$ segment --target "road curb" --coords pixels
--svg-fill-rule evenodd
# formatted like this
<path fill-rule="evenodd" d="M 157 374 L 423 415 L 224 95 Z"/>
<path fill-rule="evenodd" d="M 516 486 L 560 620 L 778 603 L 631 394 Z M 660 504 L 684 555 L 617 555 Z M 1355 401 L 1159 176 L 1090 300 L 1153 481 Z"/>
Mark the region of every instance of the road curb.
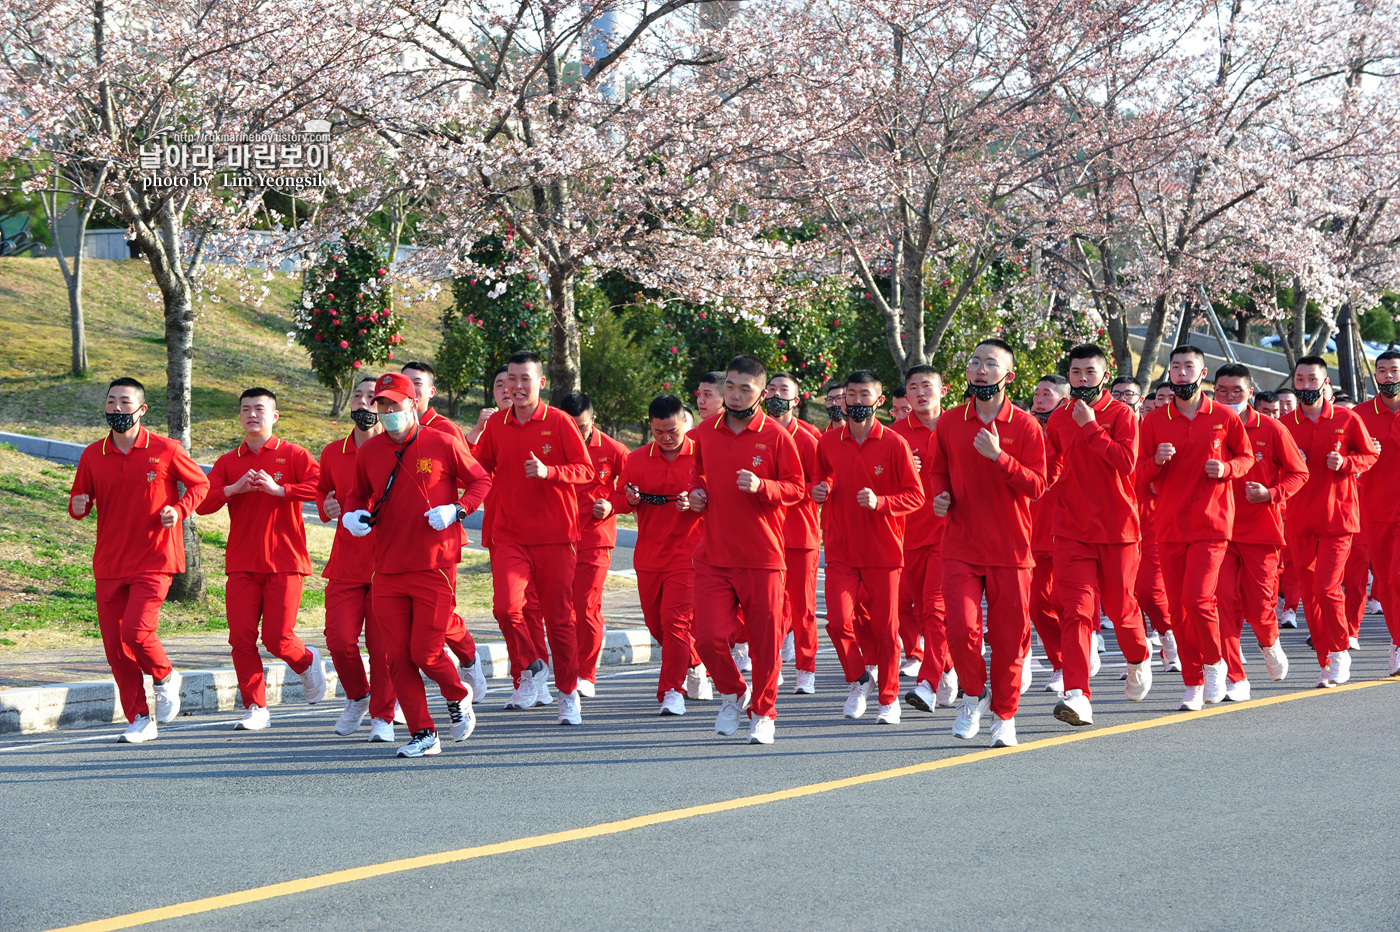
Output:
<path fill-rule="evenodd" d="M 50 732 L 65 727 L 125 722 L 112 678 L 36 687 L 22 687 L 0 690 L 0 735 Z M 183 713 L 232 712 L 239 705 L 237 679 L 232 667 L 182 671 L 181 705 Z M 643 664 L 659 659 L 660 651 L 644 628 L 607 630 L 599 660 L 600 666 Z M 268 706 L 304 701 L 300 679 L 281 661 L 264 665 Z M 479 643 L 477 656 L 488 679 L 508 680 L 510 675 L 506 648 L 504 642 Z M 325 658 L 328 703 L 337 697 L 338 678 L 329 660 Z M 150 677 L 145 678 L 148 700 L 154 706 Z"/>

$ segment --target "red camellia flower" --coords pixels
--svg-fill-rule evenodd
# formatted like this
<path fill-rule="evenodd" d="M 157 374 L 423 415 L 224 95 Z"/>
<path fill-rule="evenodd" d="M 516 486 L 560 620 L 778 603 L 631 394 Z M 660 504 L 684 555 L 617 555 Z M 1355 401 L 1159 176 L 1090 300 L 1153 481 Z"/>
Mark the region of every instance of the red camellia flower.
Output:
<path fill-rule="evenodd" d="M 801 399 L 806 400 L 810 398 L 810 393 L 805 391 L 801 392 Z M 805 364 L 804 367 L 805 369 Z"/>
<path fill-rule="evenodd" d="M 357 369 L 361 368 L 361 362 L 357 360 L 352 363 L 352 368 Z"/>
<path fill-rule="evenodd" d="M 319 342 L 325 340 L 322 334 L 318 333 L 314 335 L 314 339 Z"/>
<path fill-rule="evenodd" d="M 669 351 L 673 354 L 677 354 L 678 350 L 676 346 L 672 346 Z"/>
<path fill-rule="evenodd" d="M 394 355 L 392 351 L 390 351 L 387 355 L 388 360 L 392 360 L 394 359 Z"/>
<path fill-rule="evenodd" d="M 377 271 L 377 275 L 383 276 L 387 274 L 386 269 L 380 267 Z"/>
<path fill-rule="evenodd" d="M 341 349 L 347 349 L 349 345 L 347 340 L 341 340 L 339 344 Z"/>
<path fill-rule="evenodd" d="M 670 387 L 670 383 L 668 382 L 663 382 L 663 388 L 665 388 L 669 389 Z"/>

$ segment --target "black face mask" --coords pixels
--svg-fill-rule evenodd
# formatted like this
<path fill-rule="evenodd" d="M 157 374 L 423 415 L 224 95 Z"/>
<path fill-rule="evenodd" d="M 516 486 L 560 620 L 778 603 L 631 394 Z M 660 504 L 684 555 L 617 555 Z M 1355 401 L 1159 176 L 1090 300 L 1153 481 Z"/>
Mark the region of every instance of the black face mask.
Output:
<path fill-rule="evenodd" d="M 784 415 L 792 408 L 793 404 L 791 400 L 778 397 L 767 397 L 763 402 L 764 410 L 771 416 L 776 418 Z"/>
<path fill-rule="evenodd" d="M 1087 404 L 1091 405 L 1097 401 L 1102 393 L 1102 384 L 1095 386 L 1072 387 L 1069 393 L 1072 398 L 1083 401 Z"/>
<path fill-rule="evenodd" d="M 989 401 L 993 399 L 1002 391 L 1003 384 L 1000 380 L 990 385 L 970 385 L 969 387 L 974 397 L 982 401 Z"/>
<path fill-rule="evenodd" d="M 1378 392 L 1385 397 L 1392 398 L 1400 396 L 1400 381 L 1391 383 L 1385 384 L 1377 383 Z"/>
<path fill-rule="evenodd" d="M 1047 424 L 1052 412 L 1032 412 L 1034 417 L 1042 424 Z"/>
<path fill-rule="evenodd" d="M 845 421 L 845 413 L 843 407 L 839 405 L 827 405 L 827 409 L 828 418 L 833 422 Z"/>
<path fill-rule="evenodd" d="M 874 417 L 875 411 L 875 406 L 871 405 L 853 404 L 846 405 L 846 415 L 851 421 L 860 422 L 866 421 Z"/>
<path fill-rule="evenodd" d="M 1295 389 L 1295 393 L 1301 406 L 1311 406 L 1319 402 L 1322 396 L 1322 389 Z"/>
<path fill-rule="evenodd" d="M 1174 394 L 1179 398 L 1183 400 L 1190 400 L 1196 395 L 1200 388 L 1200 382 L 1196 381 L 1182 385 L 1173 383 L 1169 386 Z"/>
<path fill-rule="evenodd" d="M 105 416 L 110 428 L 117 433 L 124 433 L 130 430 L 136 424 L 136 415 L 132 413 L 125 413 L 117 412 L 115 413 L 107 413 Z"/>
<path fill-rule="evenodd" d="M 729 416 L 737 420 L 744 421 L 752 418 L 757 412 L 761 402 L 756 401 L 753 405 L 745 409 L 737 409 L 732 407 L 727 404 L 724 405 L 725 410 Z"/>
<path fill-rule="evenodd" d="M 360 410 L 355 410 L 351 412 L 351 417 L 357 428 L 363 431 L 367 431 L 378 423 L 379 418 L 377 412 L 365 409 Z"/>

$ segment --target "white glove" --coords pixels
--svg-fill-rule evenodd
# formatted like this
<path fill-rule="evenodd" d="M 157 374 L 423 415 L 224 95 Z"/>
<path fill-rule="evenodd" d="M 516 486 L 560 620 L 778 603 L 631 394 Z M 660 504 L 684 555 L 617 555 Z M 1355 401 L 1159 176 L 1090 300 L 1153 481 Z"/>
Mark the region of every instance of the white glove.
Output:
<path fill-rule="evenodd" d="M 432 507 L 424 513 L 430 525 L 434 530 L 441 531 L 446 529 L 457 522 L 457 505 L 453 504 Z"/>
<path fill-rule="evenodd" d="M 372 527 L 367 523 L 371 513 L 366 510 L 356 510 L 343 514 L 341 520 L 342 526 L 354 536 L 358 538 L 368 535 Z"/>

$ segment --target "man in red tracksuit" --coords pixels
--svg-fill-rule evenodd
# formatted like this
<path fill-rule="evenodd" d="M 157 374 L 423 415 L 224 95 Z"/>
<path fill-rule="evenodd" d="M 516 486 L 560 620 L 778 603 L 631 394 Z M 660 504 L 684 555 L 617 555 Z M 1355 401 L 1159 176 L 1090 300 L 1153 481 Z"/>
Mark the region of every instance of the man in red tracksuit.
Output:
<path fill-rule="evenodd" d="M 437 683 L 447 703 L 452 739 L 465 740 L 475 728 L 470 689 L 461 679 L 458 668 L 445 654 L 445 638 L 455 607 L 456 566 L 460 562 L 462 542 L 461 521 L 481 503 L 492 483 L 462 442 L 447 433 L 424 428 L 416 422 L 415 385 L 401 373 L 381 375 L 375 390 L 375 406 L 385 432 L 368 440 L 357 452 L 354 484 L 340 524 L 358 538 L 373 534 L 374 560 L 372 607 L 387 648 L 394 687 L 413 738 L 396 752 L 398 757 L 419 757 L 440 754 L 440 744 L 421 677 L 425 674 Z"/>
<path fill-rule="evenodd" d="M 1275 419 L 1262 416 L 1249 403 L 1253 393 L 1252 376 L 1245 365 L 1226 364 L 1216 372 L 1215 387 L 1218 403 L 1236 412 L 1244 423 L 1254 462 L 1248 473 L 1234 481 L 1235 514 L 1231 537 L 1219 576 L 1221 646 L 1228 668 L 1227 701 L 1249 701 L 1250 687 L 1243 664 L 1240 641 L 1245 620 L 1253 629 L 1271 679 L 1278 681 L 1286 676 L 1289 663 L 1280 643 L 1274 610 L 1276 582 L 1284 534 L 1284 504 L 1300 490 L 1308 478 L 1307 465 L 1288 431 Z"/>
<path fill-rule="evenodd" d="M 1386 623 L 1392 640 L 1388 671 L 1391 676 L 1400 675 L 1400 493 L 1400 352 L 1386 351 L 1378 356 L 1374 367 L 1378 396 L 1352 410 L 1363 422 L 1379 455 L 1375 464 L 1362 476 L 1360 488 L 1361 502 L 1361 522 L 1375 571 L 1373 590 L 1382 604 Z"/>
<path fill-rule="evenodd" d="M 731 360 L 723 382 L 724 411 L 700 424 L 691 435 L 695 442 L 695 461 L 688 495 L 683 500 L 693 509 L 707 514 L 695 555 L 695 645 L 720 694 L 721 704 L 715 727 L 717 734 L 732 735 L 737 731 L 744 705 L 751 694 L 749 743 L 769 744 L 773 741 L 783 622 L 785 553 L 784 536 L 785 508 L 799 503 L 806 493 L 799 453 L 790 433 L 760 410 L 768 372 L 762 362 L 747 355 Z M 730 643 L 747 641 L 752 662 L 753 685 L 751 691 L 729 651 Z"/>
<path fill-rule="evenodd" d="M 899 702 L 899 647 L 897 606 L 900 573 L 904 560 L 904 517 L 925 505 L 924 492 L 907 441 L 875 420 L 875 412 L 883 402 L 882 385 L 874 372 L 859 369 L 846 379 L 846 420 L 840 430 L 827 432 L 819 443 L 816 473 L 808 477 L 812 498 L 829 509 L 826 578 L 827 632 L 837 652 L 849 688 L 842 714 L 849 719 L 863 716 L 868 698 L 878 685 L 866 666 L 877 667 L 880 709 L 876 721 L 881 724 L 898 724 L 902 718 Z M 858 644 L 854 629 L 856 601 L 867 600 L 874 651 L 868 653 Z"/>
<path fill-rule="evenodd" d="M 322 575 L 326 580 L 324 639 L 346 697 L 346 706 L 333 729 L 340 736 L 354 735 L 367 713 L 371 716 L 370 742 L 392 742 L 396 700 L 385 644 L 373 614 L 370 586 L 373 573 L 373 541 L 354 537 L 339 521 L 353 488 L 357 450 L 370 438 L 384 432 L 372 405 L 378 378 L 369 375 L 358 382 L 352 390 L 350 415 L 356 426 L 348 436 L 327 445 L 321 453 L 316 502 L 321 519 L 334 524 L 335 532 L 331 553 Z M 359 643 L 362 629 L 371 671 L 366 679 Z"/>
<path fill-rule="evenodd" d="M 492 416 L 477 446 L 478 461 L 492 474 L 497 493 L 492 535 L 493 612 L 508 638 L 515 638 L 517 655 L 529 659 L 512 702 L 525 707 L 524 694 L 538 693 L 547 676 L 546 657 L 540 654 L 522 629 L 527 585 L 532 582 L 540 598 L 559 696 L 559 724 L 581 724 L 581 707 L 577 689 L 578 663 L 573 604 L 573 588 L 579 530 L 577 489 L 594 480 L 593 464 L 574 419 L 539 398 L 545 382 L 541 360 L 534 353 L 520 352 L 509 357 L 507 379 L 513 407 Z"/>
<path fill-rule="evenodd" d="M 1069 351 L 1070 398 L 1052 413 L 1047 425 L 1050 479 L 1058 490 L 1052 520 L 1054 552 L 1053 599 L 1062 627 L 1061 647 L 1065 694 L 1053 710 L 1056 719 L 1076 726 L 1092 724 L 1090 675 L 1095 632 L 1100 617 L 1095 606 L 1097 590 L 1129 669 L 1124 694 L 1132 702 L 1144 700 L 1152 685 L 1151 656 L 1141 612 L 1133 593 L 1140 559 L 1140 529 L 1133 483 L 1138 451 L 1138 420 L 1133 410 L 1106 392 L 1108 361 L 1102 347 L 1083 343 Z"/>
<path fill-rule="evenodd" d="M 818 505 L 807 494 L 803 500 L 787 509 L 784 527 L 785 580 L 784 651 L 790 642 L 796 671 L 794 694 L 813 694 L 815 690 L 815 667 L 818 639 L 815 611 L 815 596 L 820 544 Z M 781 372 L 772 375 L 765 390 L 764 409 L 792 438 L 797 447 L 805 478 L 814 474 L 817 463 L 817 443 L 822 434 L 819 429 L 795 416 L 802 404 L 800 386 L 790 374 Z"/>
<path fill-rule="evenodd" d="M 1052 529 L 1055 503 L 1058 497 L 1058 483 L 1051 482 L 1044 493 L 1031 504 L 1033 568 L 1029 608 L 1031 623 L 1042 644 L 1052 669 L 1052 675 L 1044 690 L 1062 696 L 1064 689 L 1063 660 L 1061 646 L 1061 622 L 1053 602 L 1053 569 L 1054 547 Z M 1037 384 L 1032 403 L 1032 413 L 1043 426 L 1047 425 L 1051 415 L 1069 396 L 1069 381 L 1063 375 L 1052 374 L 1043 376 Z M 1091 676 L 1098 671 L 1091 669 Z"/>
<path fill-rule="evenodd" d="M 191 515 L 208 491 L 209 480 L 177 441 L 155 435 L 140 424 L 148 409 L 143 384 L 132 378 L 119 378 L 109 383 L 105 404 L 109 436 L 83 449 L 70 491 L 69 515 L 78 521 L 97 509 L 97 527 L 93 563 L 98 621 L 106 655 L 129 727 L 118 741 L 138 744 L 157 738 L 157 723 L 170 722 L 179 714 L 181 677 L 171 664 L 157 634 L 160 607 L 170 587 L 172 574 L 186 571 L 184 541 L 180 522 Z M 152 717 L 145 692 L 143 674 L 153 677 L 157 714 Z M 178 493 L 177 482 L 186 486 L 183 496 Z"/>
<path fill-rule="evenodd" d="M 235 725 L 236 730 L 262 730 L 269 725 L 263 664 L 257 645 L 260 622 L 263 645 L 301 677 L 307 703 L 318 703 L 327 690 L 324 668 L 318 649 L 306 646 L 294 631 L 305 578 L 311 572 L 301 503 L 315 499 L 320 469 L 316 460 L 306 449 L 273 436 L 273 428 L 279 417 L 275 393 L 259 386 L 245 390 L 240 397 L 240 423 L 245 432 L 245 442 L 216 461 L 210 475 L 210 493 L 197 508 L 199 514 L 211 514 L 228 504 L 230 527 L 226 548 L 226 611 L 232 657 L 245 714 Z"/>
<path fill-rule="evenodd" d="M 1300 407 L 1280 420 L 1302 452 L 1309 469 L 1309 479 L 1290 505 L 1284 530 L 1293 547 L 1293 555 L 1302 590 L 1304 613 L 1321 670 L 1317 685 L 1325 688 L 1348 681 L 1351 661 L 1342 584 L 1351 541 L 1361 528 L 1357 476 L 1369 470 L 1378 457 L 1364 423 L 1353 411 L 1335 406 L 1323 396 L 1329 381 L 1326 361 L 1317 356 L 1304 356 L 1294 367 L 1294 387 Z"/>
<path fill-rule="evenodd" d="M 694 609 L 694 571 L 692 555 L 701 533 L 701 518 L 686 506 L 677 505 L 687 491 L 694 462 L 694 443 L 686 436 L 682 402 L 675 396 L 663 394 L 649 404 L 649 422 L 654 441 L 629 454 L 622 471 L 619 487 L 611 494 L 617 513 L 636 513 L 638 530 L 633 559 L 642 611 L 649 632 L 663 650 L 657 692 L 661 715 L 685 715 L 685 689 L 688 672 L 700 666 L 692 632 Z"/>
<path fill-rule="evenodd" d="M 1243 425 L 1236 413 L 1204 396 L 1200 389 L 1207 372 L 1203 353 L 1185 344 L 1170 351 L 1169 378 L 1174 398 L 1148 415 L 1141 424 L 1137 477 L 1141 491 L 1157 496 L 1156 525 L 1161 560 L 1186 689 L 1179 709 L 1196 711 L 1225 697 L 1227 670 L 1221 649 L 1217 583 L 1233 527 L 1235 507 L 1231 481 L 1244 476 L 1255 463 Z"/>
<path fill-rule="evenodd" d="M 931 366 L 919 365 L 910 368 L 905 375 L 906 398 L 911 406 L 911 414 L 890 427 L 909 444 L 927 503 L 906 517 L 901 585 L 913 600 L 923 642 L 923 654 L 914 689 L 905 694 L 905 701 L 917 709 L 930 713 L 938 706 L 951 707 L 957 695 L 957 677 L 948 648 L 943 591 L 943 539 L 948 519 L 934 514 L 929 492 L 936 425 L 942 413 L 942 400 L 948 390 L 940 374 Z"/>
<path fill-rule="evenodd" d="M 951 732 L 956 738 L 971 739 L 980 729 L 982 715 L 990 708 L 994 715 L 990 735 L 993 748 L 1017 744 L 1014 721 L 1029 642 L 1029 591 L 1032 572 L 1030 504 L 1046 491 L 1046 455 L 1042 428 L 1034 417 L 1013 405 L 1004 388 L 1015 379 L 1013 349 L 1001 340 L 985 340 L 976 347 L 965 368 L 972 400 L 940 417 L 936 431 L 930 488 L 936 514 L 950 516 L 944 539 L 944 593 L 949 646 L 964 694 Z M 982 600 L 987 602 L 987 632 L 991 647 L 989 688 L 987 663 L 982 658 Z"/>

